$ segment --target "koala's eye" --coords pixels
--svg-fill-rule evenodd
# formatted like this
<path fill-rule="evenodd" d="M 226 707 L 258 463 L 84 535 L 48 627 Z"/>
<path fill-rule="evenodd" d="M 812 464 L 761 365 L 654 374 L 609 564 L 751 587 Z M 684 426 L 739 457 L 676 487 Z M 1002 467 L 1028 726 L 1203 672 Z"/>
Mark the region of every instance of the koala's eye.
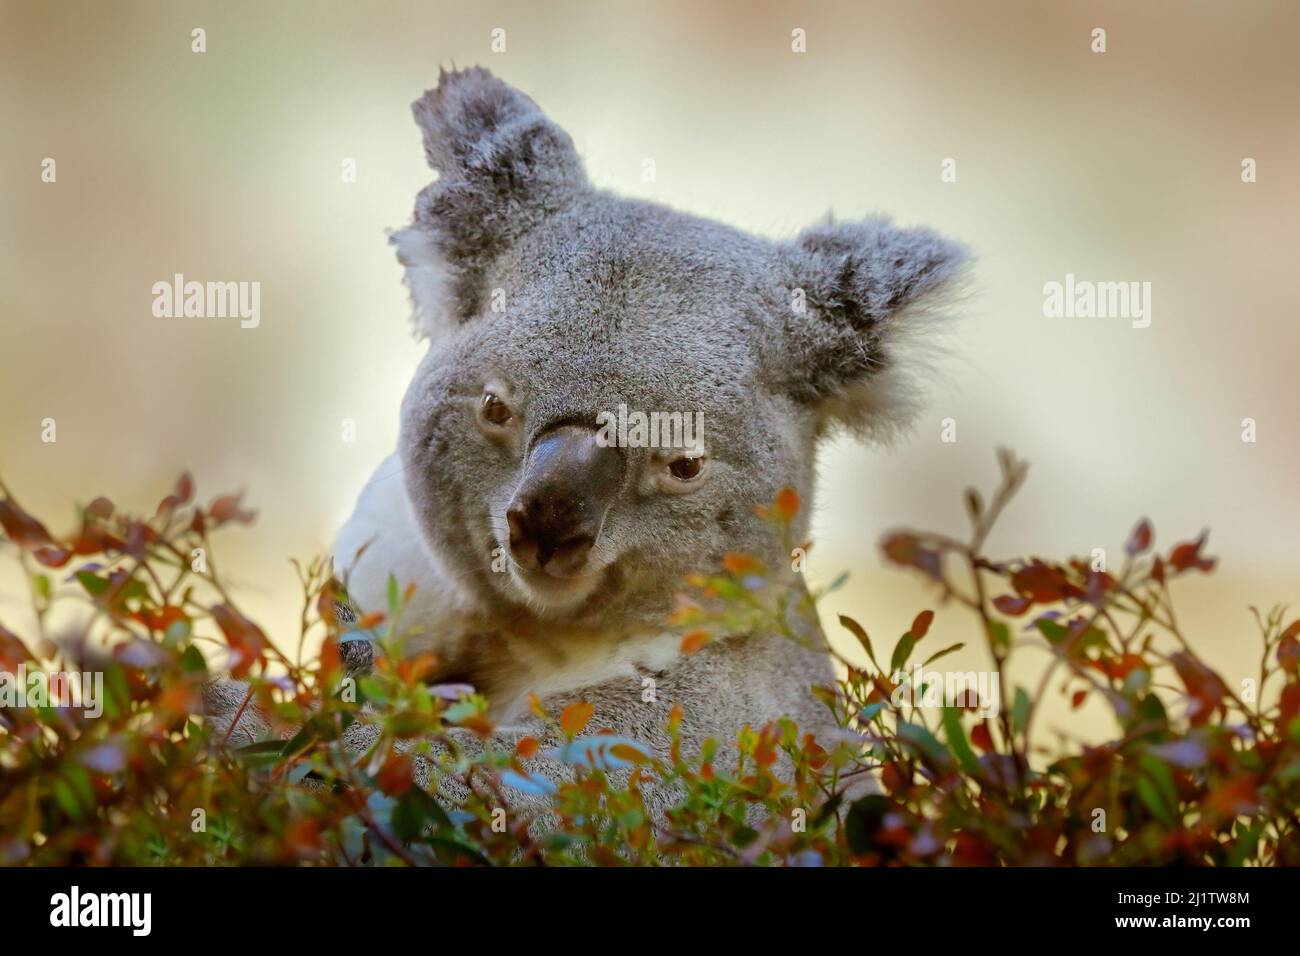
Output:
<path fill-rule="evenodd" d="M 513 416 L 508 405 L 493 393 L 486 393 L 482 401 L 481 412 L 485 420 L 490 423 L 499 426 L 507 424 Z"/>
<path fill-rule="evenodd" d="M 673 459 L 668 466 L 668 471 L 673 478 L 681 482 L 689 482 L 698 478 L 703 470 L 705 459 L 701 456 L 690 456 Z"/>
<path fill-rule="evenodd" d="M 514 416 L 510 407 L 500 398 L 492 392 L 485 392 L 480 408 L 480 413 L 484 421 L 496 427 L 502 427 L 510 423 Z"/>
<path fill-rule="evenodd" d="M 651 473 L 653 487 L 659 491 L 674 495 L 684 495 L 694 493 L 705 485 L 710 467 L 710 457 L 701 450 L 680 451 L 677 456 L 668 460 L 660 459 Z"/>

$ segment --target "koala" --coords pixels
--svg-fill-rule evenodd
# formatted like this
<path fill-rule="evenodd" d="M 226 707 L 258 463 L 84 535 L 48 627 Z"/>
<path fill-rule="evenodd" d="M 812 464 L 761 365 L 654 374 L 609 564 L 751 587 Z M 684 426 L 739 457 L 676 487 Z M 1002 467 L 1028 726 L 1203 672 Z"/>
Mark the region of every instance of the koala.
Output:
<path fill-rule="evenodd" d="M 720 768 L 734 753 L 736 731 L 789 715 L 808 733 L 834 733 L 829 714 L 808 692 L 812 685 L 833 683 L 833 669 L 814 621 L 804 642 L 768 633 L 722 635 L 694 654 L 682 653 L 680 634 L 665 623 L 689 575 L 717 571 L 729 551 L 756 555 L 768 568 L 789 569 L 788 546 L 755 511 L 788 485 L 802 498 L 792 531 L 802 542 L 814 500 L 814 456 L 819 441 L 841 428 L 867 438 L 889 438 L 920 409 L 936 342 L 968 258 L 962 246 L 925 229 L 899 228 L 883 218 L 820 222 L 787 241 L 775 241 L 646 201 L 620 197 L 592 187 L 571 138 L 528 97 L 480 67 L 448 72 L 412 106 L 436 180 L 417 196 L 412 224 L 390 236 L 412 295 L 416 328 L 430 345 L 402 401 L 399 447 L 374 473 L 334 546 L 335 567 L 361 610 L 382 608 L 389 574 L 417 589 L 404 619 L 417 632 L 406 649 L 435 651 L 445 680 L 469 682 L 489 697 L 502 746 L 524 733 L 549 736 L 527 707 L 533 693 L 552 711 L 579 698 L 595 705 L 589 732 L 607 728 L 664 751 L 669 707 L 682 706 L 685 749 L 718 739 Z M 610 438 L 597 424 L 619 411 L 679 413 L 703 424 L 687 448 Z M 567 770 L 542 760 L 538 772 L 561 778 Z"/>

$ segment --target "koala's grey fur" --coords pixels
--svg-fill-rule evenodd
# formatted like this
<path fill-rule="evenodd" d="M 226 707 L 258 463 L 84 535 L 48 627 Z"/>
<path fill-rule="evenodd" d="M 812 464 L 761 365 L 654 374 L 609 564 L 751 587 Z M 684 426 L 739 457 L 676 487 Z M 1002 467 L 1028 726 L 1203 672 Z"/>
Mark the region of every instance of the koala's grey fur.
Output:
<path fill-rule="evenodd" d="M 807 689 L 834 681 L 826 653 L 772 634 L 733 635 L 686 657 L 664 623 L 687 574 L 717 569 L 727 551 L 755 554 L 771 568 L 787 568 L 791 556 L 754 509 L 789 484 L 803 500 L 793 531 L 803 541 L 812 509 L 814 445 L 837 425 L 875 436 L 898 430 L 917 408 L 940 294 L 952 289 L 966 257 L 961 247 L 926 230 L 897 228 L 884 219 L 815 225 L 791 241 L 771 241 L 649 202 L 621 198 L 590 186 L 570 138 L 527 97 L 480 68 L 448 73 L 413 106 L 428 159 L 439 178 L 419 194 L 412 225 L 393 236 L 414 300 L 418 328 L 431 343 L 402 404 L 400 453 L 380 466 L 335 546 L 336 563 L 361 609 L 381 608 L 388 573 L 418 586 L 409 615 L 455 677 L 468 679 L 492 698 L 503 746 L 523 732 L 548 737 L 525 707 L 533 691 L 553 710 L 576 698 L 596 705 L 589 733 L 605 727 L 663 749 L 668 708 L 681 704 L 688 750 L 712 735 L 722 744 L 717 766 L 734 759 L 735 732 L 789 714 L 808 732 L 832 733 L 828 716 Z M 593 572 L 561 595 L 532 585 L 516 569 L 493 571 L 493 558 L 509 546 L 504 514 L 533 438 L 560 423 L 585 423 L 622 404 L 633 410 L 704 411 L 707 472 L 691 494 L 663 491 L 663 459 L 652 449 L 629 448 L 627 476 L 590 555 Z M 515 433 L 487 437 L 475 422 L 486 387 L 504 396 L 517 414 Z M 646 678 L 653 680 L 654 702 L 642 701 Z M 559 765 L 538 765 L 541 773 L 563 776 Z"/>

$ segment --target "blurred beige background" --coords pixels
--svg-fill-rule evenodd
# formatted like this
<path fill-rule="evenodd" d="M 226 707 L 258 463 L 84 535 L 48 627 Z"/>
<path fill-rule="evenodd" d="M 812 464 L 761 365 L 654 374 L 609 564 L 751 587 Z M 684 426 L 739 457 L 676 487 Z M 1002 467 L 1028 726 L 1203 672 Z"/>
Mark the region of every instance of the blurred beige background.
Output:
<path fill-rule="evenodd" d="M 891 452 L 842 442 L 825 454 L 811 575 L 824 583 L 846 568 L 853 580 L 826 608 L 851 611 L 887 647 L 931 598 L 913 578 L 883 567 L 876 544 L 885 528 L 906 524 L 962 532 L 961 489 L 994 480 L 994 446 L 1005 443 L 1033 461 L 1031 481 L 991 543 L 996 553 L 1118 551 L 1136 517 L 1150 515 L 1162 546 L 1209 526 L 1221 571 L 1176 589 L 1193 636 L 1234 679 L 1259 661 L 1247 604 L 1300 603 L 1300 458 L 1295 375 L 1300 336 L 1295 297 L 1300 6 L 1285 2 L 1159 2 L 585 3 L 5 2 L 0 7 L 0 474 L 30 508 L 72 520 L 72 503 L 103 493 L 136 508 L 152 508 L 182 467 L 193 469 L 203 495 L 241 487 L 262 514 L 257 526 L 219 537 L 219 559 L 256 616 L 284 634 L 296 628 L 296 581 L 287 559 L 322 552 L 372 468 L 394 447 L 399 399 L 422 348 L 408 335 L 408 303 L 384 229 L 407 223 L 415 194 L 430 178 L 407 106 L 447 64 L 484 64 L 529 93 L 573 135 L 596 183 L 781 237 L 832 210 L 846 218 L 877 210 L 960 237 L 977 251 L 979 287 L 947 381 L 911 440 Z M 1123 319 L 1044 319 L 1042 286 L 1070 272 L 1084 280 L 1152 282 L 1152 326 L 1138 331 Z M 151 285 L 180 271 L 191 279 L 261 281 L 261 322 L 153 318 Z M 940 611 L 934 646 L 975 635 L 961 611 Z M 25 626 L 10 577 L 0 611 Z M 1091 718 L 1059 714 L 1050 725 L 1073 732 Z M 1241 183 L 1242 158 L 1258 161 L 1258 183 Z M 1090 52 L 1092 28 L 1106 28 L 1108 52 Z M 191 53 L 192 28 L 206 29 L 207 53 Z M 57 160 L 57 183 L 40 182 L 43 158 Z M 45 417 L 57 420 L 58 443 L 40 442 Z M 940 442 L 941 420 L 955 418 L 958 441 Z M 1258 421 L 1258 442 L 1241 442 L 1244 417 Z M 940 182 L 943 159 L 957 160 L 957 183 Z M 807 53 L 791 52 L 792 29 L 806 30 Z M 356 159 L 357 182 L 341 181 L 344 158 Z M 506 52 L 491 51 L 492 29 L 506 30 Z M 342 442 L 342 419 L 356 420 L 356 442 Z M 657 182 L 641 181 L 644 158 L 656 161 Z M 951 663 L 979 667 L 983 660 L 971 649 Z"/>

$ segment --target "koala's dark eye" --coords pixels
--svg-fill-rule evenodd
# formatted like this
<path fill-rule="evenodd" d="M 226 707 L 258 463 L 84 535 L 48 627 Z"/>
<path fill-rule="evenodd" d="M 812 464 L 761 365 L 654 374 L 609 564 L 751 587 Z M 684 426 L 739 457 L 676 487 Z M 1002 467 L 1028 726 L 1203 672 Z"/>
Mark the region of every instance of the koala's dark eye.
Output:
<path fill-rule="evenodd" d="M 673 478 L 684 482 L 693 480 L 699 477 L 703 469 L 704 459 L 699 456 L 681 457 L 669 462 L 668 469 Z"/>
<path fill-rule="evenodd" d="M 513 419 L 513 413 L 508 405 L 495 394 L 487 391 L 483 398 L 480 410 L 483 419 L 490 424 L 499 427 L 507 424 Z"/>

